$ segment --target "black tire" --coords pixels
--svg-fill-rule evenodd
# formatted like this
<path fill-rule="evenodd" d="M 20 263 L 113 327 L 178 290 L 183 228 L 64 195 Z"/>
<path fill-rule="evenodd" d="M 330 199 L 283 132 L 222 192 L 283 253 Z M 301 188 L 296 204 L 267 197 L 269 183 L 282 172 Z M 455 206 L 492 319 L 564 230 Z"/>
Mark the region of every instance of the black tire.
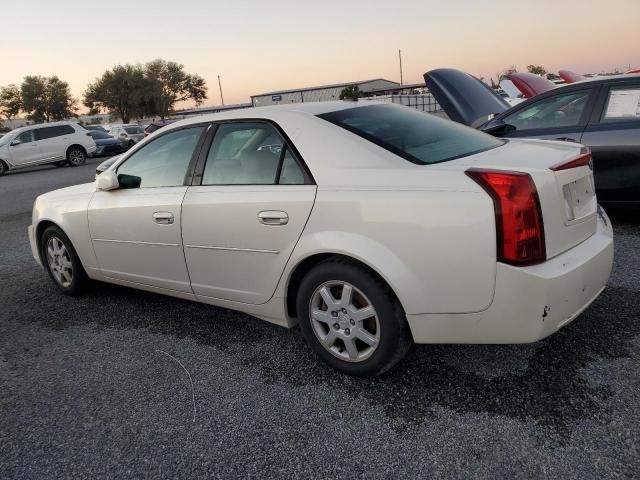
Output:
<path fill-rule="evenodd" d="M 50 226 L 45 229 L 42 235 L 40 242 L 40 255 L 42 262 L 50 277 L 59 289 L 65 294 L 73 296 L 81 294 L 87 286 L 89 280 L 78 256 L 70 240 L 61 229 L 56 226 Z M 56 277 L 49 260 L 49 255 L 47 251 L 49 244 L 53 239 L 57 239 L 62 242 L 66 250 L 68 259 L 71 263 L 72 277 L 68 285 L 62 284 Z"/>
<path fill-rule="evenodd" d="M 53 163 L 54 166 L 60 168 L 58 167 L 63 167 L 69 164 L 68 163 L 65 159 L 65 161 L 60 161 Z"/>
<path fill-rule="evenodd" d="M 410 331 L 402 308 L 392 291 L 386 284 L 359 264 L 343 259 L 334 258 L 323 261 L 306 274 L 299 287 L 296 303 L 298 320 L 304 338 L 320 359 L 334 368 L 351 375 L 362 377 L 372 377 L 382 374 L 391 368 L 406 355 L 413 343 Z M 370 302 L 377 314 L 379 326 L 379 341 L 375 349 L 368 358 L 355 362 L 340 359 L 323 346 L 314 330 L 310 316 L 311 304 L 314 295 L 320 286 L 333 281 L 346 282 L 362 292 Z"/>
<path fill-rule="evenodd" d="M 84 165 L 87 157 L 86 153 L 83 148 L 75 146 L 68 149 L 66 159 L 67 157 L 67 162 L 70 166 L 74 167 L 78 167 Z"/>
<path fill-rule="evenodd" d="M 8 171 L 8 167 L 6 163 L 4 161 L 0 160 L 0 176 L 2 176 Z"/>
<path fill-rule="evenodd" d="M 128 143 L 128 149 L 132 148 L 135 144 L 136 143 L 132 140 L 131 139 Z"/>

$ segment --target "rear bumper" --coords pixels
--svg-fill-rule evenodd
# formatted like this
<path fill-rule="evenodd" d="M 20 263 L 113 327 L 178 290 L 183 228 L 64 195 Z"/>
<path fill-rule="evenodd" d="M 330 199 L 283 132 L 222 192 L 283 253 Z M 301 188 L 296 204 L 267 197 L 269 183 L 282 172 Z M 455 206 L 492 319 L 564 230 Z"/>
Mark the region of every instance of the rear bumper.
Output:
<path fill-rule="evenodd" d="M 579 245 L 539 265 L 520 268 L 498 263 L 496 273 L 496 283 L 493 301 L 487 310 L 466 314 L 436 314 L 406 315 L 416 343 L 525 343 L 537 341 L 555 332 L 572 321 L 595 300 L 605 287 L 611 272 L 613 260 L 613 234 L 610 221 L 602 209 L 597 224 L 597 232 Z"/>

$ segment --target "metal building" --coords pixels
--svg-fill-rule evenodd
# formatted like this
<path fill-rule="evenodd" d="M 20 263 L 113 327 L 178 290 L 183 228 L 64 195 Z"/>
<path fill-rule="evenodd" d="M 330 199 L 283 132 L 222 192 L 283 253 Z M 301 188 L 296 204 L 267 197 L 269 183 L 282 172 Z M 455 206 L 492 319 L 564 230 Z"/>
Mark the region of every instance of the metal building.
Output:
<path fill-rule="evenodd" d="M 270 92 L 251 96 L 251 102 L 253 106 L 262 106 L 293 103 L 312 102 L 339 100 L 340 94 L 344 88 L 351 86 L 358 86 L 359 90 L 366 95 L 369 92 L 390 89 L 399 87 L 399 83 L 379 78 L 369 80 L 350 82 L 321 86 Z"/>

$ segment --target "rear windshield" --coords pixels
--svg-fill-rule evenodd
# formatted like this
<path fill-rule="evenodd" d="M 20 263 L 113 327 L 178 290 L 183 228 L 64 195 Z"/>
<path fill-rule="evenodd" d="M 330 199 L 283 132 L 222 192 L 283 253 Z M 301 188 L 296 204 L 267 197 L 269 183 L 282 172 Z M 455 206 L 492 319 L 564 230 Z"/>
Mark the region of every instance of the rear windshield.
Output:
<path fill-rule="evenodd" d="M 319 117 L 343 128 L 411 162 L 421 165 L 443 162 L 491 149 L 502 145 L 504 141 L 463 125 L 406 107 L 390 105 L 369 105 L 319 115 Z"/>
<path fill-rule="evenodd" d="M 139 134 L 143 133 L 142 129 L 140 127 L 132 126 L 134 127 L 130 127 L 126 126 L 128 127 L 124 127 L 125 131 L 129 134 Z"/>
<path fill-rule="evenodd" d="M 150 125 L 146 127 L 146 129 L 147 133 L 151 133 L 154 132 L 160 128 L 161 128 L 161 126 L 154 124 L 150 124 Z"/>

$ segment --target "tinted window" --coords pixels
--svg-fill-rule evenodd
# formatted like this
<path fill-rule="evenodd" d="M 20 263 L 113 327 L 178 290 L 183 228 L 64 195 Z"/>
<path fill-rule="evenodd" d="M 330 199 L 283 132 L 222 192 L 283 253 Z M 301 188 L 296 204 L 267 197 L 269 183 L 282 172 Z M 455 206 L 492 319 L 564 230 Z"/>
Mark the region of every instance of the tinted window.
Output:
<path fill-rule="evenodd" d="M 124 127 L 124 130 L 129 134 L 139 134 L 143 133 L 142 129 L 139 127 Z"/>
<path fill-rule="evenodd" d="M 450 160 L 500 146 L 504 141 L 457 123 L 423 113 L 411 108 L 391 105 L 370 105 L 319 115 L 324 119 L 356 134 L 405 159 L 417 164 L 431 164 Z"/>
<path fill-rule="evenodd" d="M 118 177 L 123 187 L 167 187 L 183 185 L 193 153 L 204 128 L 199 126 L 174 131 L 161 136 L 148 143 L 125 161 L 117 170 Z"/>
<path fill-rule="evenodd" d="M 636 87 L 632 88 L 612 88 L 609 93 L 606 106 L 603 112 L 602 120 L 607 122 L 614 121 L 619 121 L 640 120 L 640 87 Z"/>
<path fill-rule="evenodd" d="M 71 126 L 67 125 L 62 125 L 60 126 L 47 127 L 36 129 L 35 132 L 36 140 L 44 140 L 55 137 L 73 134 L 76 132 Z"/>
<path fill-rule="evenodd" d="M 305 184 L 305 176 L 302 169 L 289 149 L 287 147 L 283 158 L 279 182 L 280 184 L 297 185 Z"/>
<path fill-rule="evenodd" d="M 146 128 L 147 133 L 152 133 L 161 128 L 163 128 L 159 125 L 153 124 L 148 125 Z"/>
<path fill-rule="evenodd" d="M 513 126 L 518 130 L 522 130 L 542 128 L 553 128 L 578 126 L 589 98 L 590 90 L 583 90 L 553 96 L 534 103 L 520 110 L 504 119 L 505 123 Z"/>
<path fill-rule="evenodd" d="M 23 144 L 26 143 L 30 143 L 34 141 L 34 132 L 33 130 L 29 130 L 23 132 L 17 136 L 15 140 L 17 140 Z"/>
<path fill-rule="evenodd" d="M 265 123 L 243 123 L 223 124 L 219 126 L 210 149 L 205 167 L 202 185 L 258 185 L 275 184 L 281 157 L 283 153 L 284 144 L 282 139 L 273 127 Z"/>

